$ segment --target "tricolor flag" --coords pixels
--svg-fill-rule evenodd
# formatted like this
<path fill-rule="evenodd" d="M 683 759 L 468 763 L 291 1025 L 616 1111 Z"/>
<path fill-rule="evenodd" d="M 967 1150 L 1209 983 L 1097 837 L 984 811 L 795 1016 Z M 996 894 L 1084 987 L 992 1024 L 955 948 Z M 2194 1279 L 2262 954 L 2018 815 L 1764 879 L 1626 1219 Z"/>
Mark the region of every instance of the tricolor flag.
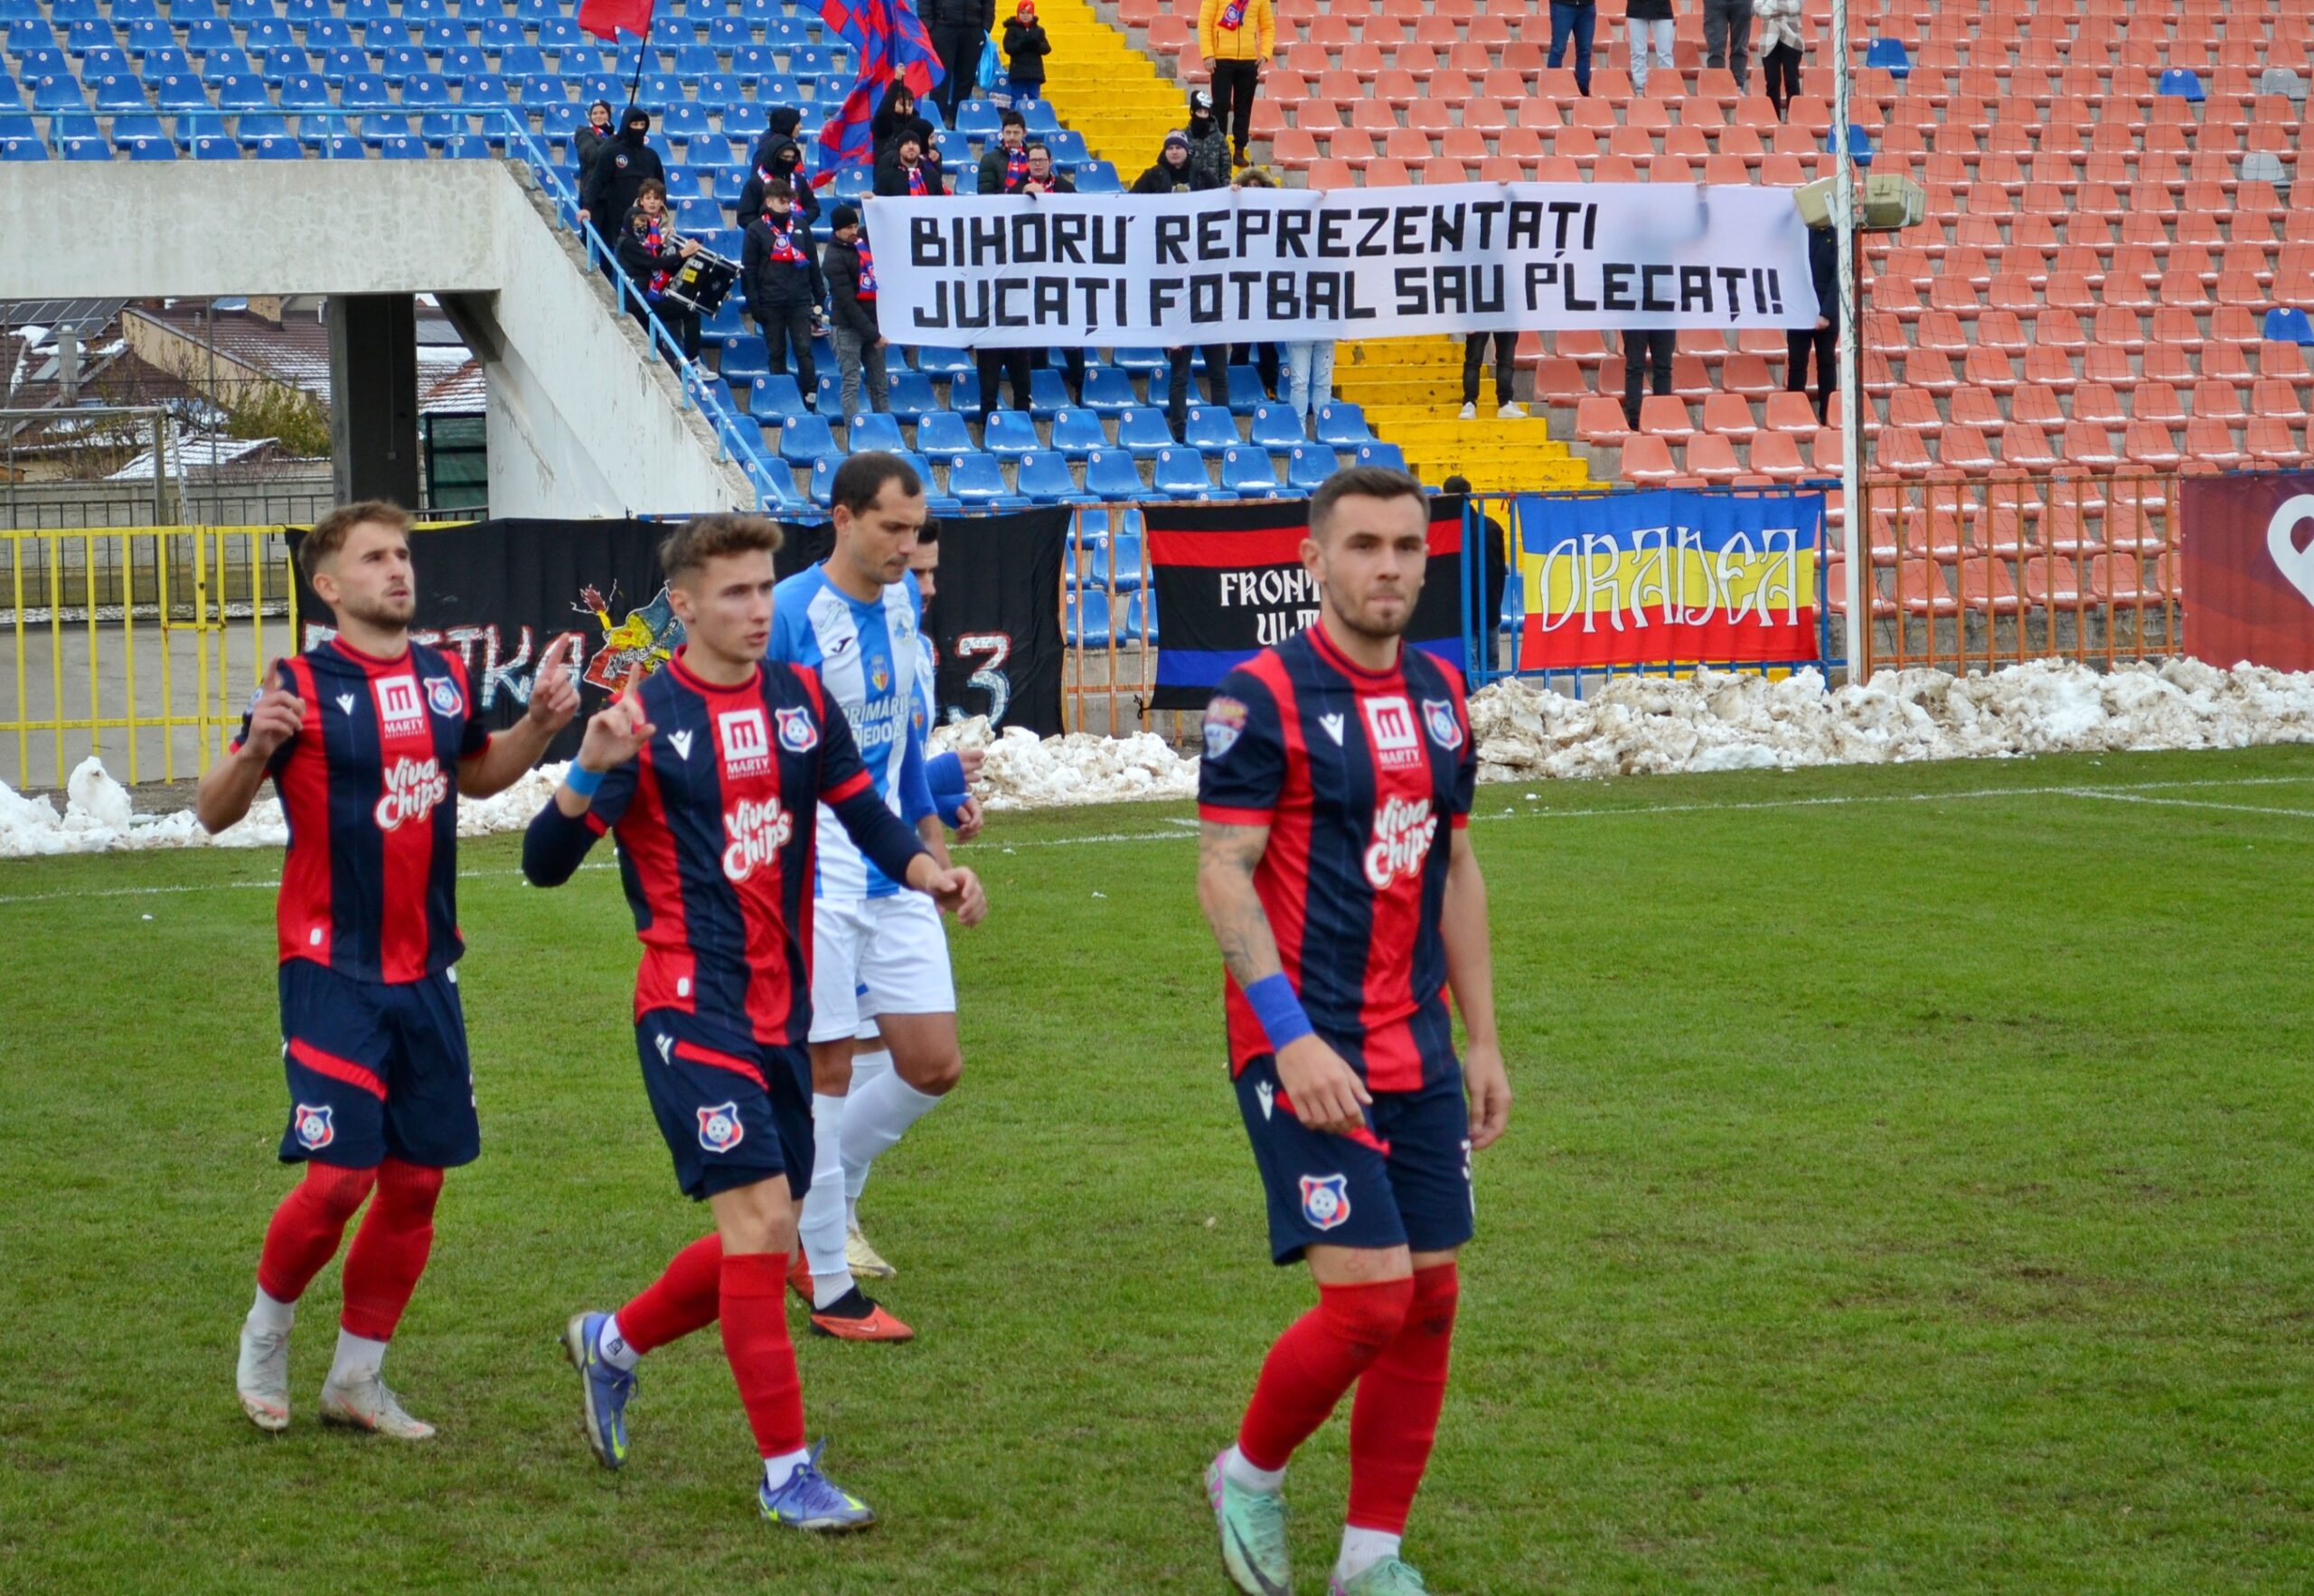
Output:
<path fill-rule="evenodd" d="M 877 107 L 889 83 L 901 80 L 921 99 L 945 76 L 912 0 L 822 0 L 820 15 L 824 24 L 857 52 L 859 78 L 837 113 L 827 120 L 821 133 L 823 174 L 848 164 L 868 164 L 873 158 L 870 127 Z"/>
<path fill-rule="evenodd" d="M 649 35 L 654 0 L 582 0 L 577 17 L 577 23 L 581 30 L 616 44 L 618 33 L 625 32 L 641 38 Z"/>

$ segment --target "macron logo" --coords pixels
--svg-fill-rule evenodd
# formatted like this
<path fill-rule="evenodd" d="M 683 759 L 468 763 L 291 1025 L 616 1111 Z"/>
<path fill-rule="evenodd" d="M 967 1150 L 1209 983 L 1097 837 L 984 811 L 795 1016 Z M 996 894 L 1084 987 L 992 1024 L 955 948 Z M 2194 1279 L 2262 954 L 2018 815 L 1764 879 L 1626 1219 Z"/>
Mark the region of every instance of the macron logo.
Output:
<path fill-rule="evenodd" d="M 669 1034 L 660 1033 L 655 1036 L 656 1047 L 663 1063 L 670 1062 L 673 1039 Z"/>
<path fill-rule="evenodd" d="M 349 716 L 353 713 L 356 699 L 354 695 L 349 693 L 338 695 L 335 700 L 342 712 Z"/>
<path fill-rule="evenodd" d="M 679 758 L 687 761 L 690 755 L 694 734 L 691 730 L 671 732 L 668 738 L 670 744 L 674 749 Z"/>
<path fill-rule="evenodd" d="M 1337 747 L 1342 746 L 1345 729 L 1345 718 L 1339 712 L 1321 715 L 1321 724 Z"/>
<path fill-rule="evenodd" d="M 1274 1111 L 1275 1089 L 1268 1081 L 1261 1081 L 1256 1084 L 1256 1095 L 1265 1121 L 1272 1120 Z"/>

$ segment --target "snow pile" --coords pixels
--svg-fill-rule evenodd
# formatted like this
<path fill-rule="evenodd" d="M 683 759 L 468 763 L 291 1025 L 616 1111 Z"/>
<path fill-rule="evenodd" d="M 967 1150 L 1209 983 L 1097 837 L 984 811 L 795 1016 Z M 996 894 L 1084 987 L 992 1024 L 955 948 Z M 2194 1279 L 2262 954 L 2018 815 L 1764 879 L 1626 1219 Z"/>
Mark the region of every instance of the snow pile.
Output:
<path fill-rule="evenodd" d="M 1782 680 L 1704 671 L 1688 679 L 1622 677 L 1581 701 L 1512 680 L 1476 693 L 1470 705 L 1482 781 L 1593 777 L 2078 752 L 2232 747 L 2314 739 L 2314 674 L 2290 675 L 2245 664 L 2225 671 L 2191 661 L 2121 665 L 2104 674 L 2078 665 L 2046 660 L 1962 678 L 1930 669 L 1882 672 L 1870 682 L 1828 692 L 1814 671 Z M 939 746 L 983 750 L 976 791 L 991 811 L 1194 796 L 1198 762 L 1149 732 L 1116 739 L 1079 734 L 1043 739 L 1015 727 L 996 735 L 983 718 L 938 729 Z M 260 797 L 243 821 L 214 839 L 202 834 L 190 810 L 136 815 L 127 791 L 92 757 L 71 773 L 64 811 L 0 784 L 0 858 L 183 846 L 280 846 L 287 835 L 277 799 Z M 566 767 L 554 764 L 532 771 L 503 794 L 459 803 L 458 834 L 468 837 L 521 830 L 549 799 Z"/>
<path fill-rule="evenodd" d="M 1689 680 L 1624 677 L 1580 701 L 1519 681 L 1500 682 L 1474 696 L 1471 708 L 1483 780 L 1586 777 L 2075 752 L 2235 747 L 2262 743 L 2314 740 L 2314 675 L 2289 675 L 2245 664 L 2226 671 L 2193 661 L 2121 665 L 2102 675 L 2078 664 L 2046 660 L 1960 678 L 1932 669 L 1879 673 L 1868 683 L 1826 692 L 1816 671 L 1801 671 L 1783 681 L 1704 671 Z"/>

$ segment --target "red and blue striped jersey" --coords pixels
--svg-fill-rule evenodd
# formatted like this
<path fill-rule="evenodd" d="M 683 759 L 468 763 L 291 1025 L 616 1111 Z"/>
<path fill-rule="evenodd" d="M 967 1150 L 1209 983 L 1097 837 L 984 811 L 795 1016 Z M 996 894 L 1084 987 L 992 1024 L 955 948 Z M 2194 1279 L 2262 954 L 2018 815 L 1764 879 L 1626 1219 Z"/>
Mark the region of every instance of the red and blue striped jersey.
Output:
<path fill-rule="evenodd" d="M 594 834 L 616 833 L 622 878 L 644 950 L 636 984 L 635 1015 L 667 1008 L 694 1015 L 734 1036 L 768 1044 L 802 1046 L 808 1037 L 813 889 L 818 805 L 824 801 L 851 830 L 861 826 L 860 797 L 889 828 L 874 855 L 904 865 L 918 841 L 878 800 L 843 713 L 830 714 L 823 687 L 809 668 L 767 662 L 747 682 L 729 688 L 707 683 L 687 669 L 680 652 L 638 689 L 654 735 L 634 759 L 607 773 L 586 819 Z"/>
<path fill-rule="evenodd" d="M 276 913 L 280 960 L 308 959 L 355 980 L 400 983 L 428 978 L 456 962 L 464 951 L 456 911 L 457 765 L 485 749 L 489 737 L 459 657 L 415 643 L 398 659 L 375 659 L 334 637 L 280 664 L 277 682 L 304 702 L 302 725 L 268 762 L 290 834 Z"/>
<path fill-rule="evenodd" d="M 1359 1071 L 1371 1090 L 1410 1091 L 1424 1085 L 1427 1071 L 1452 1066 L 1452 1037 L 1444 1004 L 1445 960 L 1439 925 L 1451 850 L 1438 836 L 1441 821 L 1460 830 L 1471 811 L 1476 765 L 1462 681 L 1453 668 L 1419 648 L 1401 647 L 1397 667 L 1376 673 L 1350 662 L 1325 636 L 1321 624 L 1258 655 L 1226 676 L 1206 712 L 1199 811 L 1205 821 L 1270 829 L 1254 881 L 1287 974 L 1316 1031 Z M 1264 1032 L 1234 978 L 1224 975 L 1232 1071 L 1269 1049 Z"/>

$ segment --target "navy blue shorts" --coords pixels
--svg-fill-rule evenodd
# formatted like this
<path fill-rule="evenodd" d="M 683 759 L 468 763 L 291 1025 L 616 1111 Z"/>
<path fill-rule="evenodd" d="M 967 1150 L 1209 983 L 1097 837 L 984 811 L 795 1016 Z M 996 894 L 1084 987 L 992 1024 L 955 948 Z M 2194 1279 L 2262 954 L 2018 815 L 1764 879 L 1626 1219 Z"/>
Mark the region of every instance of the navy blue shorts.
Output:
<path fill-rule="evenodd" d="M 1273 1259 L 1281 1265 L 1297 1261 L 1312 1244 L 1370 1250 L 1406 1245 L 1417 1253 L 1448 1251 L 1469 1242 L 1474 1228 L 1468 1116 L 1459 1062 L 1415 1092 L 1376 1092 L 1367 1112 L 1368 1135 L 1353 1138 L 1310 1130 L 1280 1100 L 1275 1057 L 1265 1053 L 1250 1060 L 1236 1080 L 1237 1096 L 1266 1192 Z"/>
<path fill-rule="evenodd" d="M 810 1185 L 814 1162 L 811 1066 L 807 1049 L 735 1038 L 677 1009 L 649 1010 L 636 1024 L 637 1042 L 646 1088 L 684 1195 L 698 1200 L 785 1174 L 792 1197 L 800 1201 Z"/>
<path fill-rule="evenodd" d="M 410 983 L 355 981 L 311 960 L 290 959 L 278 971 L 283 1054 L 292 1113 L 278 1151 L 283 1162 L 315 1161 L 347 1169 L 375 1169 L 387 1156 L 419 1166 L 447 1169 L 475 1161 L 481 1150 L 469 1054 L 454 968 Z"/>

